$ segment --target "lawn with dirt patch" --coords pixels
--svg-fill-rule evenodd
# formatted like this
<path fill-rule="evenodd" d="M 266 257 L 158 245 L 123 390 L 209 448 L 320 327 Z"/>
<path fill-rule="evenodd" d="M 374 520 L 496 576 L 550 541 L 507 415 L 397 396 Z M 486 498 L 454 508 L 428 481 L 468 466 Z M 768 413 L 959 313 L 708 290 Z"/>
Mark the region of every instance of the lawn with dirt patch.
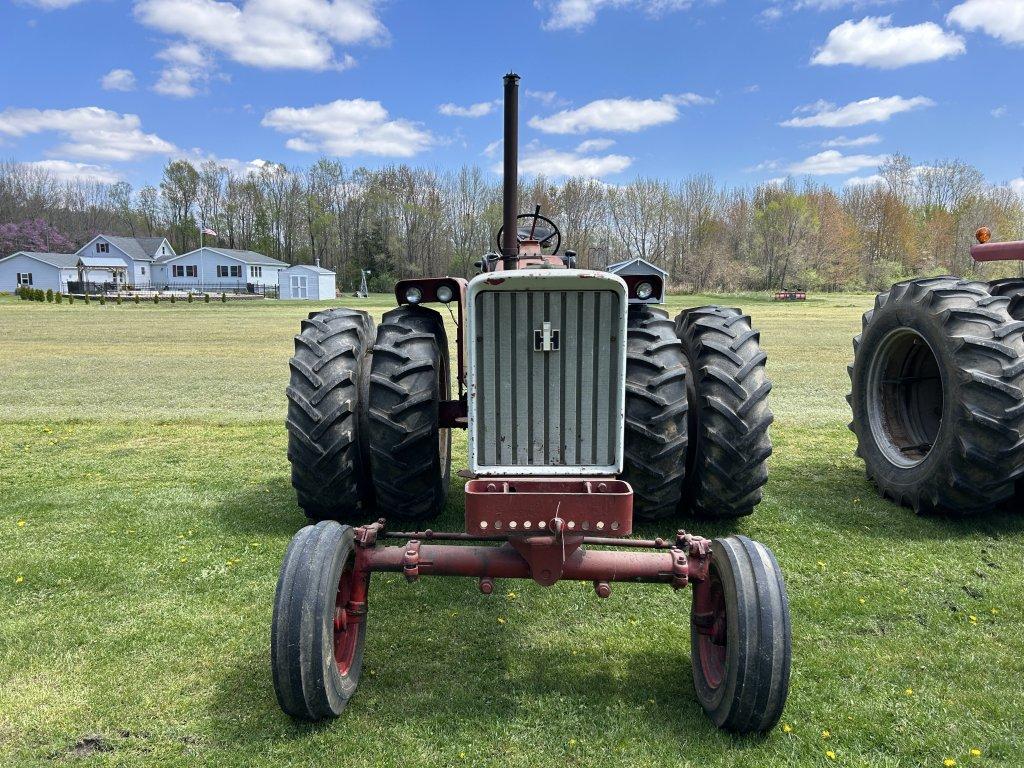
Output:
<path fill-rule="evenodd" d="M 921 518 L 878 498 L 866 481 L 846 424 L 850 342 L 872 297 L 840 295 L 779 304 L 755 297 L 724 297 L 751 312 L 770 360 L 775 449 L 765 499 L 753 516 L 734 523 L 683 523 L 705 536 L 742 532 L 773 547 L 787 576 L 793 621 L 793 679 L 783 725 L 762 739 L 716 732 L 693 697 L 689 657 L 689 595 L 654 586 L 618 585 L 609 600 L 597 600 L 589 584 L 502 583 L 486 598 L 472 580 L 426 579 L 410 586 L 398 575 L 373 576 L 364 673 L 359 690 L 341 719 L 326 725 L 293 724 L 276 706 L 269 671 L 269 628 L 277 570 L 288 540 L 303 521 L 290 486 L 283 422 L 291 340 L 309 304 L 268 301 L 236 304 L 50 305 L 0 298 L 0 755 L 0 765 L 261 766 L 338 764 L 348 766 L 778 766 L 811 765 L 888 766 L 1021 766 L 1024 757 L 1024 515 L 1000 511 L 966 520 Z M 461 528 L 461 487 L 453 492 L 437 528 Z M 392 302 L 377 296 L 350 302 L 379 316 Z M 710 297 L 672 296 L 668 309 L 712 302 Z M 453 467 L 465 463 L 465 435 L 456 435 Z M 640 536 L 672 532 L 670 525 L 638 527 Z"/>

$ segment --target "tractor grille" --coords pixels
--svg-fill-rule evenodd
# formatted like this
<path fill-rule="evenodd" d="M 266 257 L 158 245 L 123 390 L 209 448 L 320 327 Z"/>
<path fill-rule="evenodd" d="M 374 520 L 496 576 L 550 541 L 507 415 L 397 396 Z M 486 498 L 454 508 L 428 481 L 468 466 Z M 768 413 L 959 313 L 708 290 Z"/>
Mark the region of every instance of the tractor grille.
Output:
<path fill-rule="evenodd" d="M 618 294 L 611 290 L 481 290 L 473 304 L 474 364 L 470 372 L 475 392 L 471 421 L 474 434 L 476 471 L 510 472 L 507 468 L 515 468 L 514 474 L 550 474 L 552 469 L 559 473 L 615 472 L 622 443 L 622 416 L 620 411 L 623 359 L 621 332 L 623 307 Z M 540 471 L 523 471 L 530 467 L 544 468 Z"/>

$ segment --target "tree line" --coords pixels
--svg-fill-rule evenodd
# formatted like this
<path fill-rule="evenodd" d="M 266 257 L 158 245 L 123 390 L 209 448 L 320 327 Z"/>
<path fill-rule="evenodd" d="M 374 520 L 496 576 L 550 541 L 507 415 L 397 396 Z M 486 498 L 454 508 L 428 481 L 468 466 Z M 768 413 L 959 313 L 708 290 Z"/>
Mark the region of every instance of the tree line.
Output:
<path fill-rule="evenodd" d="M 708 175 L 695 175 L 675 182 L 641 177 L 620 187 L 585 178 L 523 180 L 520 189 L 520 210 L 531 212 L 536 204 L 561 227 L 564 244 L 580 253 L 580 266 L 595 268 L 637 255 L 669 271 L 671 285 L 686 291 L 762 290 L 793 286 L 814 290 L 879 290 L 904 277 L 928 273 L 978 274 L 968 252 L 976 228 L 988 225 L 996 239 L 1024 239 L 1024 199 L 1010 187 L 989 185 L 979 170 L 956 159 L 915 166 L 906 156 L 895 155 L 880 168 L 876 180 L 836 190 L 809 180 L 788 179 L 730 189 Z M 60 180 L 39 167 L 10 161 L 0 163 L 0 256 L 19 250 L 73 251 L 97 233 L 167 237 L 180 254 L 199 245 L 202 228 L 217 232 L 205 244 L 254 250 L 291 263 L 319 263 L 337 271 L 344 288 L 357 285 L 361 268 L 371 270 L 371 289 L 388 290 L 395 279 L 424 275 L 472 276 L 481 254 L 498 248 L 494 237 L 501 222 L 500 178 L 476 166 L 444 172 L 398 164 L 377 169 L 349 168 L 335 159 L 322 158 L 305 169 L 270 163 L 237 173 L 211 160 L 197 165 L 181 158 L 166 163 L 159 185 L 106 184 Z M 1016 271 L 1018 265 L 986 268 Z"/>

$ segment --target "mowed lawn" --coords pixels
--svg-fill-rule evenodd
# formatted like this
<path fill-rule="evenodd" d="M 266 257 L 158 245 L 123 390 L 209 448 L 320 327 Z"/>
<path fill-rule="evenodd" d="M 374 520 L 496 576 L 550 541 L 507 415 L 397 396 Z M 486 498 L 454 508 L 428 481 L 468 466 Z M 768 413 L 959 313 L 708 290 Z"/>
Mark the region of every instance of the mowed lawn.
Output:
<path fill-rule="evenodd" d="M 773 547 L 787 576 L 793 621 L 793 679 L 783 724 L 764 738 L 730 736 L 714 729 L 693 698 L 689 654 L 689 594 L 655 586 L 617 585 L 609 600 L 598 600 L 589 584 L 500 583 L 493 596 L 483 597 L 472 580 L 426 579 L 410 586 L 397 576 L 373 576 L 364 680 L 343 717 L 326 725 L 296 724 L 278 711 L 269 672 L 269 629 L 277 570 L 290 535 L 304 522 L 290 488 L 283 421 L 291 339 L 311 304 L 267 301 L 239 304 L 52 305 L 0 299 L 0 765 L 245 766 L 816 766 L 1021 766 L 1024 757 L 1024 516 L 1004 510 L 966 520 L 922 518 L 878 498 L 866 481 L 846 426 L 849 344 L 872 297 L 839 295 L 782 305 L 757 297 L 671 297 L 669 310 L 716 301 L 744 305 L 760 328 L 774 382 L 771 475 L 764 501 L 753 516 L 731 524 L 681 523 L 707 536 L 744 533 Z M 456 485 L 438 527 L 461 527 L 461 480 Z M 347 301 L 379 315 L 393 303 L 385 296 Z M 465 438 L 458 434 L 454 462 L 465 461 Z M 672 533 L 673 522 L 638 533 Z"/>

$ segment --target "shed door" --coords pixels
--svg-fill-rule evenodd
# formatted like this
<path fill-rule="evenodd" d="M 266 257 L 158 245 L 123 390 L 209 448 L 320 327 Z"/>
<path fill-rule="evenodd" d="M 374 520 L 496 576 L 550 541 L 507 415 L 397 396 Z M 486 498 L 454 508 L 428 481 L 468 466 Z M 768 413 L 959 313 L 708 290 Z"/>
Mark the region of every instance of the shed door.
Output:
<path fill-rule="evenodd" d="M 291 297 L 294 298 L 308 298 L 307 287 L 307 277 L 303 275 L 290 275 Z"/>

